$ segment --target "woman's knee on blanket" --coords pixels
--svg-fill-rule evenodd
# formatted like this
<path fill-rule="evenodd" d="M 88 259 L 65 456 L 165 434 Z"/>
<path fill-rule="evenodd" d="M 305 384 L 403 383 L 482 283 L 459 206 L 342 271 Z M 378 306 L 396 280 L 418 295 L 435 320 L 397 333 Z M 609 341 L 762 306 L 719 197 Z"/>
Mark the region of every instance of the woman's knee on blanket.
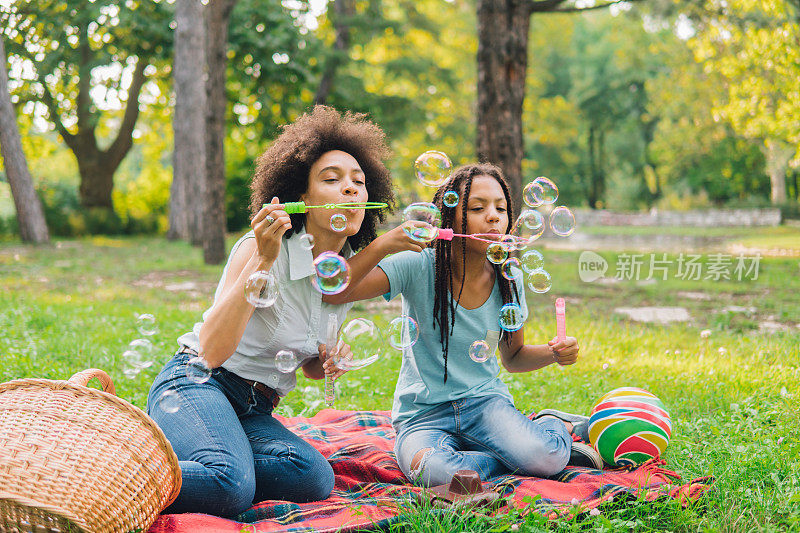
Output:
<path fill-rule="evenodd" d="M 307 468 L 303 470 L 296 482 L 302 493 L 298 495 L 296 501 L 303 502 L 321 501 L 329 497 L 334 487 L 335 482 L 335 478 L 333 470 L 329 462 L 319 455 Z"/>
<path fill-rule="evenodd" d="M 256 490 L 255 473 L 250 469 L 222 468 L 210 468 L 213 474 L 213 478 L 218 490 L 208 495 L 207 502 L 208 507 L 199 512 L 223 516 L 235 516 L 245 511 L 252 506 Z"/>

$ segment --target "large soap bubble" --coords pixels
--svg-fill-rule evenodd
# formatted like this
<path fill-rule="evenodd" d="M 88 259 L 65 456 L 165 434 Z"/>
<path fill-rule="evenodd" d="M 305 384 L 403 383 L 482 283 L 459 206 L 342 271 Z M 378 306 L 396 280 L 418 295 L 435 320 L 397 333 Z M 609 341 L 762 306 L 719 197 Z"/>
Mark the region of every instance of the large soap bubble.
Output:
<path fill-rule="evenodd" d="M 531 243 L 539 238 L 543 233 L 545 229 L 544 217 L 538 211 L 531 209 L 525 209 L 520 215 L 515 222 L 510 233 L 513 235 L 522 239 L 528 243 Z"/>
<path fill-rule="evenodd" d="M 558 187 L 548 178 L 542 176 L 535 179 L 533 183 L 536 185 L 533 189 L 533 193 L 536 201 L 540 202 L 542 204 L 552 204 L 556 202 L 559 192 Z"/>
<path fill-rule="evenodd" d="M 426 202 L 419 202 L 411 204 L 403 210 L 403 230 L 410 238 L 418 242 L 429 242 L 435 238 L 441 223 L 441 214 L 438 208 L 435 204 Z"/>
<path fill-rule="evenodd" d="M 515 280 L 517 276 L 521 273 L 521 267 L 519 259 L 515 257 L 510 257 L 506 260 L 505 260 L 501 266 L 501 275 L 506 279 L 511 281 Z"/>
<path fill-rule="evenodd" d="M 526 185 L 523 190 L 523 200 L 526 205 L 532 208 L 541 206 L 543 203 L 540 199 L 545 195 L 540 185 L 534 181 Z"/>
<path fill-rule="evenodd" d="M 523 269 L 526 273 L 530 274 L 535 271 L 542 269 L 544 265 L 544 259 L 541 253 L 537 250 L 531 249 L 522 254 L 520 261 Z"/>
<path fill-rule="evenodd" d="M 331 229 L 337 232 L 341 232 L 345 230 L 347 226 L 347 219 L 344 215 L 339 213 L 336 213 L 331 216 L 330 221 L 330 225 Z"/>
<path fill-rule="evenodd" d="M 517 303 L 507 303 L 500 308 L 498 321 L 501 328 L 506 331 L 516 331 L 520 329 L 524 323 L 522 309 Z"/>
<path fill-rule="evenodd" d="M 576 225 L 575 217 L 571 210 L 564 206 L 557 206 L 550 214 L 549 220 L 551 229 L 553 233 L 559 236 L 566 237 L 570 235 L 575 231 Z"/>
<path fill-rule="evenodd" d="M 508 257 L 508 251 L 506 247 L 503 243 L 498 242 L 496 243 L 491 243 L 487 248 L 486 254 L 489 261 L 494 264 L 502 264 Z"/>
<path fill-rule="evenodd" d="M 137 329 L 141 335 L 146 336 L 150 336 L 154 335 L 158 332 L 158 328 L 155 316 L 149 313 L 146 313 L 138 315 L 137 320 Z"/>
<path fill-rule="evenodd" d="M 426 151 L 417 158 L 414 164 L 417 178 L 422 184 L 432 187 L 438 187 L 444 183 L 448 178 L 451 172 L 452 164 L 448 156 L 442 152 L 436 151 Z"/>
<path fill-rule="evenodd" d="M 210 378 L 212 374 L 212 370 L 204 358 L 200 356 L 196 356 L 187 361 L 186 374 L 189 380 L 195 383 L 200 384 L 206 383 Z"/>
<path fill-rule="evenodd" d="M 372 321 L 364 318 L 355 318 L 344 325 L 341 334 L 341 340 L 350 346 L 352 356 L 348 358 L 341 357 L 338 349 L 334 356 L 336 366 L 345 370 L 354 370 L 366 367 L 376 361 L 381 356 L 381 346 L 384 341 L 381 337 L 380 331 Z"/>
<path fill-rule="evenodd" d="M 454 190 L 449 190 L 444 193 L 443 198 L 443 204 L 447 207 L 454 207 L 458 204 L 459 198 L 459 194 Z"/>
<path fill-rule="evenodd" d="M 412 346 L 417 342 L 419 335 L 418 323 L 411 317 L 407 315 L 394 318 L 388 326 L 389 341 L 390 345 L 396 349 L 401 350 Z"/>
<path fill-rule="evenodd" d="M 545 293 L 549 291 L 552 285 L 551 275 L 543 269 L 539 269 L 530 273 L 528 279 L 528 286 L 534 293 Z"/>
<path fill-rule="evenodd" d="M 275 363 L 277 370 L 283 373 L 287 373 L 294 372 L 297 367 L 297 358 L 294 352 L 290 350 L 281 350 L 276 353 L 275 359 Z"/>
<path fill-rule="evenodd" d="M 277 299 L 278 295 L 278 283 L 275 277 L 270 271 L 258 270 L 249 276 L 245 283 L 245 292 L 246 300 L 252 305 L 257 308 L 265 308 L 273 305 Z"/>
<path fill-rule="evenodd" d="M 316 275 L 311 279 L 316 289 L 323 294 L 328 295 L 337 294 L 346 289 L 350 279 L 350 268 L 347 262 L 344 258 L 332 251 L 321 252 L 315 259 L 313 263 Z"/>
<path fill-rule="evenodd" d="M 468 354 L 471 360 L 478 363 L 484 363 L 492 356 L 492 352 L 488 343 L 483 340 L 476 340 L 471 345 L 468 351 Z"/>

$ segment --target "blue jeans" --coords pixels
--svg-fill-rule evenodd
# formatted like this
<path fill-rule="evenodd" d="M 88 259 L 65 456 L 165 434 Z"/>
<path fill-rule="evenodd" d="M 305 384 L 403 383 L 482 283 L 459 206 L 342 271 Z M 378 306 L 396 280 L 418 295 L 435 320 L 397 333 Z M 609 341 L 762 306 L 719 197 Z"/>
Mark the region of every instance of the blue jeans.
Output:
<path fill-rule="evenodd" d="M 510 399 L 497 395 L 483 397 L 463 399 L 444 403 L 406 422 L 400 422 L 395 447 L 395 452 L 400 468 L 410 481 L 430 487 L 449 483 L 456 470 L 469 469 L 478 472 L 482 480 L 510 473 L 547 478 L 565 469 L 570 456 L 572 439 L 564 424 L 560 421 L 551 419 L 532 421 L 516 409 Z M 419 464 L 411 468 L 414 457 L 420 450 L 426 450 Z"/>
<path fill-rule="evenodd" d="M 182 486 L 178 498 L 163 512 L 170 513 L 199 512 L 221 516 L 234 516 L 245 511 L 255 502 L 271 499 L 305 502 L 326 499 L 333 489 L 334 477 L 330 464 L 315 448 L 287 429 L 272 416 L 273 406 L 269 398 L 234 374 L 222 368 L 215 369 L 207 383 L 198 384 L 186 377 L 186 363 L 191 355 L 178 353 L 168 362 L 154 381 L 148 396 L 148 413 L 164 432 L 177 455 L 182 473 Z M 159 400 L 166 390 L 173 390 L 179 394 L 179 409 L 173 413 L 176 404 L 166 410 Z"/>

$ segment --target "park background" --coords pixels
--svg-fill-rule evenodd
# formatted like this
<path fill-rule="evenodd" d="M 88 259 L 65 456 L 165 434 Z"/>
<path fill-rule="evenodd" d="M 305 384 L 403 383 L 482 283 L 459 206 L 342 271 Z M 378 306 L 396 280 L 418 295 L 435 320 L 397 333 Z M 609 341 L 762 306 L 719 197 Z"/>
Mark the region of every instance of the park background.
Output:
<path fill-rule="evenodd" d="M 0 28 L 7 92 L 0 90 L 0 169 L 0 381 L 32 376 L 62 379 L 89 366 L 109 370 L 122 397 L 144 408 L 148 386 L 176 343 L 209 305 L 227 249 L 248 226 L 249 180 L 257 157 L 284 126 L 317 102 L 369 114 L 387 133 L 399 207 L 433 193 L 414 179 L 413 162 L 423 150 L 442 150 L 457 164 L 483 159 L 500 163 L 516 190 L 542 174 L 560 186 L 560 202 L 578 213 L 579 230 L 566 241 L 547 236 L 540 241 L 554 287 L 549 295 L 527 295 L 531 311 L 525 338 L 540 343 L 553 336 L 552 299 L 567 297 L 569 331 L 581 339 L 583 359 L 570 369 L 548 368 L 530 375 L 503 375 L 522 410 L 551 405 L 584 413 L 601 394 L 617 386 L 640 385 L 660 395 L 673 414 L 674 434 L 666 459 L 686 479 L 715 475 L 712 491 L 697 504 L 626 502 L 605 506 L 599 516 L 580 515 L 552 527 L 567 530 L 783 530 L 800 528 L 800 422 L 796 413 L 800 348 L 800 207 L 800 4 L 795 0 L 647 0 L 628 2 L 384 0 L 315 2 L 262 0 L 92 1 L 0 1 Z M 400 360 L 389 351 L 378 363 L 341 381 L 339 409 L 388 409 Z M 158 320 L 153 365 L 130 377 L 122 353 L 137 336 L 136 317 L 151 312 Z M 419 514 L 398 527 L 413 530 L 461 530 L 511 527 L 511 522 Z M 322 407 L 320 384 L 304 379 L 281 406 L 282 414 L 310 416 Z M 721 257 L 759 259 L 758 276 L 708 277 L 709 267 Z M 611 266 L 603 279 L 586 283 L 578 274 L 580 251 L 593 249 Z M 380 302 L 365 302 L 352 310 L 385 326 L 400 310 Z M 688 319 L 658 321 L 622 309 L 681 308 Z M 679 276 L 678 263 L 692 252 L 705 269 L 698 280 Z M 614 269 L 638 252 L 645 263 L 640 276 L 616 275 Z M 647 275 L 649 257 L 670 262 L 666 277 Z M 10 183 L 30 192 L 15 204 Z M 534 514 L 520 522 L 531 528 L 545 527 Z"/>

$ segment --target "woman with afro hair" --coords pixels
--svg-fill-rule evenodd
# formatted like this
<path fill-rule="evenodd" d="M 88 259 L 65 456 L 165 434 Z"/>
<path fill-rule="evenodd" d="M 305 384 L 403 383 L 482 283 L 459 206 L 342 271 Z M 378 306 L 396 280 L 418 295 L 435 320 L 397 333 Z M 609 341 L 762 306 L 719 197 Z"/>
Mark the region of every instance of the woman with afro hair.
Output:
<path fill-rule="evenodd" d="M 182 486 L 178 498 L 166 509 L 167 513 L 200 512 L 222 516 L 236 516 L 256 502 L 273 499 L 303 502 L 327 499 L 335 482 L 331 466 L 317 450 L 284 427 L 271 415 L 280 400 L 296 386 L 296 368 L 311 379 L 335 378 L 342 374 L 327 358 L 324 345 L 327 316 L 335 312 L 340 325 L 352 304 L 333 305 L 322 302 L 322 294 L 313 287 L 313 259 L 326 250 L 348 257 L 368 245 L 364 253 L 384 255 L 403 250 L 421 250 L 399 227 L 376 238 L 376 225 L 384 219 L 384 210 L 346 210 L 312 209 L 303 214 L 286 214 L 284 202 L 304 201 L 308 205 L 349 202 L 382 202 L 394 207 L 390 175 L 383 162 L 389 155 L 383 130 L 360 114 L 340 113 L 330 107 L 318 106 L 287 127 L 259 158 L 251 186 L 252 229 L 234 244 L 215 293 L 213 304 L 191 331 L 178 338 L 179 350 L 158 374 L 148 396 L 148 411 L 166 435 L 178 457 L 182 473 Z M 280 287 L 276 302 L 267 308 L 256 308 L 247 301 L 244 288 L 247 278 L 257 271 L 270 271 Z M 207 381 L 191 379 L 187 372 L 189 359 L 200 355 L 213 371 Z M 290 349 L 297 357 L 295 368 L 288 372 L 276 365 L 276 353 Z M 337 212 L 347 217 L 346 227 L 333 229 L 330 219 Z M 174 401 L 166 408 L 160 400 L 167 392 Z M 341 346 L 340 355 L 348 357 L 349 346 Z"/>

